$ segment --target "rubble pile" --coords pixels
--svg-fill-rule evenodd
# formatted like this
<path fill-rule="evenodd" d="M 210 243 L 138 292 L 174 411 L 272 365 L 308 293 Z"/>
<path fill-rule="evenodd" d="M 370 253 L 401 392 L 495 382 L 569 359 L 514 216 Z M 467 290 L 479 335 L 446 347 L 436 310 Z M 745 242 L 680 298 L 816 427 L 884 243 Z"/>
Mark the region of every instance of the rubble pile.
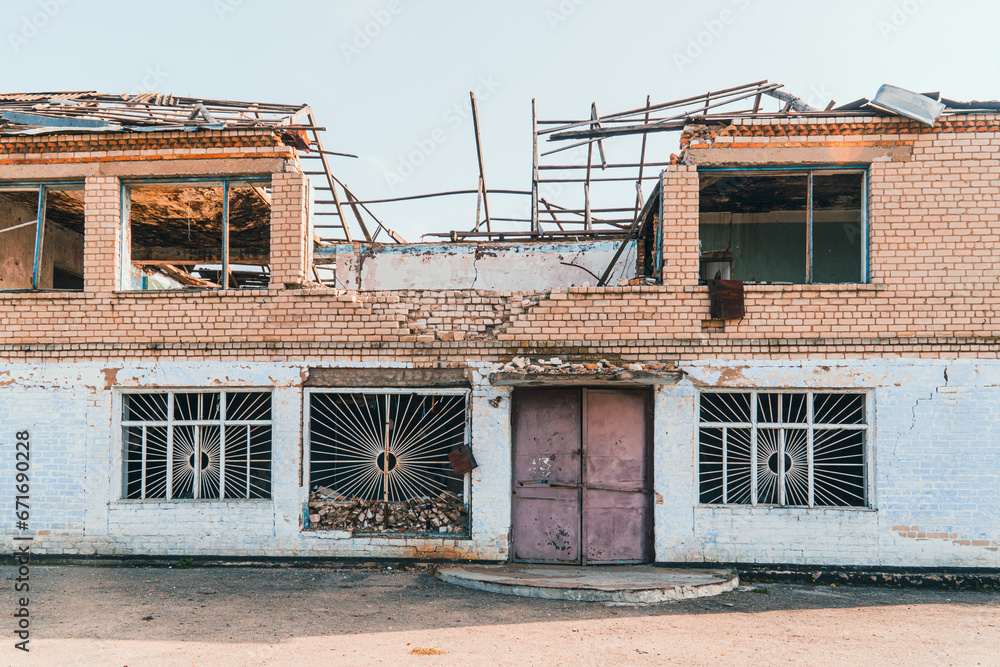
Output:
<path fill-rule="evenodd" d="M 468 524 L 465 506 L 461 498 L 444 491 L 435 498 L 426 497 L 402 501 L 393 501 L 348 499 L 327 487 L 320 486 L 312 491 L 309 501 L 309 530 L 334 530 L 364 533 L 466 533 Z"/>
<path fill-rule="evenodd" d="M 491 368 L 489 373 L 543 374 L 575 374 L 619 376 L 624 374 L 638 372 L 661 372 L 674 370 L 674 365 L 631 363 L 618 365 L 604 359 L 594 362 L 571 362 L 555 357 L 547 359 L 533 359 L 525 357 L 515 357 L 507 364 L 495 363 Z"/>

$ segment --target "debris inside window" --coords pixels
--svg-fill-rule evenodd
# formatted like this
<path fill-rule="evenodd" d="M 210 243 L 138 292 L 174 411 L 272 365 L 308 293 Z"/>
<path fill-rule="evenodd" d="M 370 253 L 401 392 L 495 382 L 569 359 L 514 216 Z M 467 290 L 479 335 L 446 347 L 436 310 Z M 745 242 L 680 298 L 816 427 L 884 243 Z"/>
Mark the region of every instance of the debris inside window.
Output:
<path fill-rule="evenodd" d="M 794 172 L 723 172 L 705 171 L 700 174 L 700 205 L 701 279 L 725 278 L 728 270 L 732 279 L 760 283 L 865 283 L 864 271 L 866 246 L 863 236 L 864 172 L 853 170 L 807 170 Z"/>
<path fill-rule="evenodd" d="M 84 286 L 84 196 L 82 184 L 72 185 L 44 185 L 0 187 L 0 289 L 34 289 L 80 291 Z M 38 219 L 45 221 L 41 228 L 37 223 Z"/>
<path fill-rule="evenodd" d="M 267 287 L 269 283 L 271 195 L 261 184 L 224 181 L 215 183 L 133 185 L 130 189 L 129 226 L 131 237 L 131 269 L 127 285 L 132 289 L 246 289 Z"/>
<path fill-rule="evenodd" d="M 468 533 L 468 475 L 453 472 L 448 453 L 467 444 L 467 392 L 441 390 L 437 393 L 372 393 L 329 391 L 316 391 L 309 395 L 309 528 L 323 530 L 345 530 L 364 533 Z"/>

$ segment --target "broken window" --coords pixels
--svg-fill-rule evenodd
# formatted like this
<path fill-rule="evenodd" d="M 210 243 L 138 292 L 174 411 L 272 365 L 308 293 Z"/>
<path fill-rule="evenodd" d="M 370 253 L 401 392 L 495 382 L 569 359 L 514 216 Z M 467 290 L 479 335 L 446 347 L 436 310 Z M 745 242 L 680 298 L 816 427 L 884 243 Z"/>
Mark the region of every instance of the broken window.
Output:
<path fill-rule="evenodd" d="M 123 499 L 265 499 L 271 497 L 271 466 L 272 432 L 271 393 L 266 391 L 236 390 L 228 391 L 132 392 L 122 394 L 123 459 Z"/>
<path fill-rule="evenodd" d="M 82 183 L 63 184 L 19 184 L 0 187 L 0 289 L 84 290 L 84 187 Z"/>
<path fill-rule="evenodd" d="M 731 277 L 746 282 L 791 283 L 858 283 L 867 281 L 867 265 L 865 172 L 856 168 L 794 171 L 747 171 L 743 172 L 704 170 L 700 173 L 700 213 L 701 279 L 706 280 Z"/>
<path fill-rule="evenodd" d="M 166 183 L 134 183 L 129 189 L 126 218 L 131 240 L 131 257 L 123 284 L 126 289 L 246 289 L 267 287 L 269 283 L 271 202 L 267 182 L 222 180 L 218 182 Z"/>
<path fill-rule="evenodd" d="M 732 392 L 704 392 L 700 396 L 699 464 L 700 480 L 700 502 L 706 504 L 762 504 L 796 506 L 867 507 L 865 451 L 869 428 L 867 394 L 857 393 L 736 391 Z"/>
<path fill-rule="evenodd" d="M 448 456 L 468 444 L 467 390 L 436 390 L 363 392 L 356 390 L 313 390 L 308 394 L 309 528 L 327 530 L 349 530 L 359 533 L 468 533 L 468 473 L 455 473 Z"/>

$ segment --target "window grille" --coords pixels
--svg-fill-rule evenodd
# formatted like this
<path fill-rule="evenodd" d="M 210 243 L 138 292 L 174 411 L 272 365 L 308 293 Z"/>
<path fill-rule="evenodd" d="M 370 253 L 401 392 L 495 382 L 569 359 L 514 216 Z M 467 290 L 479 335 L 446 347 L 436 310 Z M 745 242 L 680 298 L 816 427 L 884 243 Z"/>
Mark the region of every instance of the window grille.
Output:
<path fill-rule="evenodd" d="M 193 391 L 189 392 L 131 392 L 122 394 L 123 464 L 123 499 L 246 499 L 271 497 L 271 466 L 272 432 L 271 393 L 262 391 Z"/>
<path fill-rule="evenodd" d="M 700 397 L 699 452 L 700 502 L 704 504 L 762 504 L 796 506 L 863 507 L 868 505 L 867 489 L 866 446 L 869 434 L 867 395 L 862 393 L 737 391 L 733 392 L 703 392 Z"/>
<path fill-rule="evenodd" d="M 310 490 L 325 487 L 328 495 L 346 500 L 395 502 L 436 497 L 443 493 L 463 498 L 465 489 L 465 475 L 455 475 L 448 459 L 449 451 L 468 443 L 467 391 L 426 391 L 393 392 L 315 391 L 309 394 L 309 426 Z"/>

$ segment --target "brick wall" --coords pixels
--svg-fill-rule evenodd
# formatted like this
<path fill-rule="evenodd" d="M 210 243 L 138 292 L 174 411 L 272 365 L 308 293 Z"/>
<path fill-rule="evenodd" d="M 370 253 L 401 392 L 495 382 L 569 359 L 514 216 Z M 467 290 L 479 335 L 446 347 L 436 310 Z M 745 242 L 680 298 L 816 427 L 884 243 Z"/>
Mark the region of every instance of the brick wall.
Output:
<path fill-rule="evenodd" d="M 695 167 L 673 164 L 664 171 L 662 183 L 662 216 L 663 272 L 662 281 L 664 285 L 676 288 L 685 285 L 696 284 L 699 268 L 698 202 L 699 190 L 698 175 Z"/>
<path fill-rule="evenodd" d="M 997 567 L 1000 563 L 1000 496 L 995 472 L 1000 466 L 1000 425 L 995 408 L 999 400 L 1000 365 L 996 361 L 966 360 L 947 361 L 883 359 L 835 362 L 826 359 L 807 361 L 695 362 L 684 367 L 689 377 L 679 385 L 658 390 L 656 399 L 655 488 L 664 498 L 655 508 L 657 560 L 672 562 L 691 561 L 848 565 Z M 778 389 L 785 387 L 828 389 L 833 387 L 873 391 L 874 414 L 869 417 L 874 427 L 866 458 L 871 486 L 870 508 L 802 508 L 699 505 L 696 392 L 702 387 Z"/>
<path fill-rule="evenodd" d="M 484 382 L 485 365 L 471 363 L 470 374 L 475 386 L 471 399 L 472 439 L 481 466 L 472 475 L 473 524 L 471 537 L 354 537 L 342 532 L 302 532 L 302 514 L 307 495 L 303 479 L 303 380 L 309 367 L 302 363 L 209 362 L 201 358 L 170 362 L 136 362 L 109 369 L 104 362 L 4 364 L 0 386 L 0 433 L 7 443 L 19 430 L 31 431 L 31 517 L 32 553 L 70 554 L 237 555 L 504 559 L 509 518 L 509 421 L 506 417 L 508 389 L 491 387 Z M 122 450 L 117 418 L 122 407 L 112 387 L 264 387 L 272 390 L 272 498 L 264 500 L 122 501 Z M 15 461 L 13 455 L 0 458 L 0 545 L 11 550 L 15 533 Z M 351 363 L 328 359 L 323 365 L 334 366 Z"/>
<path fill-rule="evenodd" d="M 120 281 L 120 268 L 122 260 L 122 235 L 120 230 L 121 210 L 121 188 L 119 179 L 112 177 L 91 177 L 86 180 L 84 207 L 85 222 L 84 239 L 84 288 L 87 293 L 111 292 L 117 289 Z M 130 245 L 130 239 L 125 239 L 127 249 Z"/>
<path fill-rule="evenodd" d="M 1000 276 L 1000 208 L 994 205 L 1000 178 L 1000 135 L 986 122 L 975 118 L 943 128 L 957 131 L 928 132 L 909 123 L 742 122 L 713 133 L 689 133 L 685 142 L 725 153 L 734 164 L 753 147 L 906 145 L 909 155 L 874 162 L 869 171 L 871 284 L 859 285 L 763 285 L 746 287 L 746 318 L 722 325 L 708 321 L 707 288 L 697 285 L 697 172 L 693 166 L 673 165 L 664 172 L 664 286 L 556 289 L 550 292 L 432 291 L 361 293 L 325 289 L 281 289 L 306 283 L 311 277 L 305 234 L 304 176 L 291 172 L 274 174 L 275 218 L 272 247 L 275 290 L 172 294 L 113 293 L 117 277 L 120 206 L 115 179 L 94 176 L 87 181 L 87 294 L 0 294 L 0 314 L 9 325 L 0 334 L 4 354 L 45 354 L 37 345 L 72 347 L 100 342 L 158 345 L 251 342 L 379 344 L 378 357 L 414 356 L 412 345 L 437 345 L 442 355 L 459 362 L 465 355 L 501 356 L 530 347 L 584 349 L 641 358 L 760 355 L 794 355 L 964 354 L 993 356 L 1000 327 L 998 280 Z M 115 357 L 149 353 L 145 347 L 139 352 L 121 349 Z M 252 146 L 223 146 L 220 150 L 258 150 Z"/>
<path fill-rule="evenodd" d="M 308 194 L 307 177 L 299 172 L 288 172 L 273 174 L 271 185 L 271 288 L 296 287 L 312 280 L 311 250 L 312 242 L 306 232 L 308 226 L 307 213 L 309 204 L 306 199 Z"/>
<path fill-rule="evenodd" d="M 252 130 L 220 130 L 216 131 L 95 134 L 67 135 L 10 136 L 0 137 L 0 165 L 71 164 L 117 162 L 140 159 L 146 161 L 239 157 L 263 157 L 276 156 L 293 159 L 296 150 L 283 144 L 275 132 L 269 129 Z"/>

